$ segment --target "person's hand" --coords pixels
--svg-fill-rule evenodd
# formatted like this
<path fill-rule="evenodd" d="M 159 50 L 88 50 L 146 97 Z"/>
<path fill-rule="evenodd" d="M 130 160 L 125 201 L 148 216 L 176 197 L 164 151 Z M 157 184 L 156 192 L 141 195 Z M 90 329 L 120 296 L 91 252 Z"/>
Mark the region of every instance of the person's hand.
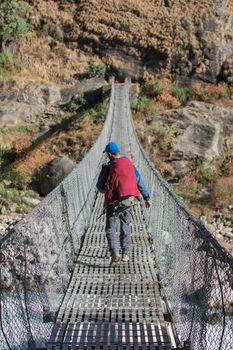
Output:
<path fill-rule="evenodd" d="M 151 208 L 152 204 L 150 200 L 146 200 L 145 203 L 146 208 Z"/>

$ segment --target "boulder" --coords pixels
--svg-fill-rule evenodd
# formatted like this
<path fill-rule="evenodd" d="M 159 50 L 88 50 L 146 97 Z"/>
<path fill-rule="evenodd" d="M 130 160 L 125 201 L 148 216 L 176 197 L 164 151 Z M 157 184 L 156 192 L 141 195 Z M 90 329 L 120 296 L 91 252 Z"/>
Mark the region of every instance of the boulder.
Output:
<path fill-rule="evenodd" d="M 175 172 L 176 177 L 180 178 L 184 176 L 190 172 L 190 168 L 188 167 L 187 162 L 183 161 L 173 161 L 172 164 L 173 168 Z"/>
<path fill-rule="evenodd" d="M 76 98 L 80 97 L 83 92 L 91 90 L 96 90 L 108 84 L 103 78 L 92 78 L 90 79 L 85 79 L 82 81 L 69 88 L 62 88 L 55 86 L 50 86 L 31 82 L 27 82 L 5 94 L 0 94 L 0 124 L 15 124 L 21 122 L 33 122 L 36 120 L 36 116 L 43 113 L 52 106 L 59 104 L 67 104 L 73 97 Z"/>
<path fill-rule="evenodd" d="M 10 204 L 9 207 L 10 212 L 13 213 L 17 212 L 18 208 L 19 210 L 19 205 L 18 204 L 13 202 L 13 203 Z"/>
<path fill-rule="evenodd" d="M 226 108 L 202 102 L 192 101 L 188 106 L 170 111 L 159 116 L 154 117 L 154 120 L 161 122 L 167 126 L 176 128 L 179 131 L 176 140 L 174 148 L 173 161 L 177 161 L 188 160 L 196 157 L 197 156 L 204 156 L 211 160 L 216 157 L 220 156 L 224 149 L 226 138 L 233 134 L 233 108 Z"/>
<path fill-rule="evenodd" d="M 67 175 L 73 170 L 76 165 L 74 162 L 67 157 L 63 156 L 59 156 L 50 162 L 48 164 L 42 171 L 42 172 L 40 176 L 38 184 L 38 188 L 40 195 L 45 196 L 50 192 L 57 186 L 58 186 Z"/>
<path fill-rule="evenodd" d="M 65 104 L 70 102 L 72 98 L 76 98 L 80 97 L 83 93 L 87 91 L 96 90 L 107 86 L 108 84 L 104 78 L 102 78 L 94 77 L 96 78 L 84 79 L 71 88 L 65 88 L 61 90 L 61 104 Z"/>
<path fill-rule="evenodd" d="M 23 198 L 22 198 L 24 202 L 33 206 L 37 206 L 40 202 L 40 200 L 38 199 L 24 196 Z"/>
<path fill-rule="evenodd" d="M 21 121 L 26 122 L 30 122 L 35 120 L 35 116 L 42 111 L 41 107 L 37 105 L 37 106 L 33 105 L 29 105 L 25 103 L 21 102 L 14 102 L 12 101 L 2 106 L 0 106 L 0 123 L 3 124 L 16 124 L 16 123 Z"/>

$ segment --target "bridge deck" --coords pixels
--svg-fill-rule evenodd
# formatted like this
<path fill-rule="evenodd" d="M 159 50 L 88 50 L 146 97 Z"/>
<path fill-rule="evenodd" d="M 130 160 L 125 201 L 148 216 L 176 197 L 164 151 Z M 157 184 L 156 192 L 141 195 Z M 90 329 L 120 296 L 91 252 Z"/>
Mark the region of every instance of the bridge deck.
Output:
<path fill-rule="evenodd" d="M 103 208 L 102 195 L 98 195 L 93 211 L 89 227 L 86 233 L 82 248 L 67 291 L 62 304 L 48 345 L 48 349 L 151 349 L 171 349 L 171 346 L 164 319 L 157 278 L 154 256 L 150 239 L 146 231 L 142 210 L 139 205 L 134 208 L 132 215 L 132 251 L 130 261 L 126 263 L 122 262 L 115 268 L 109 266 L 110 258 L 107 247 L 107 241 L 105 237 L 105 225 L 104 216 L 97 220 Z"/>

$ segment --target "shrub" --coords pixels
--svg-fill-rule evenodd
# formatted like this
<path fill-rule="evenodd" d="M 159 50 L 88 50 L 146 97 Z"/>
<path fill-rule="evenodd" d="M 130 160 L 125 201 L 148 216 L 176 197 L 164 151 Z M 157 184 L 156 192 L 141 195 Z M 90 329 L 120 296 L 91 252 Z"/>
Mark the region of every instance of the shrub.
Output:
<path fill-rule="evenodd" d="M 174 109 L 180 107 L 180 103 L 178 99 L 174 96 L 173 96 L 169 93 L 165 91 L 164 92 L 163 91 L 159 97 L 159 102 L 161 102 L 163 106 L 167 107 L 165 108 Z"/>
<path fill-rule="evenodd" d="M 34 206 L 30 204 L 25 202 L 24 197 L 24 196 L 39 199 L 39 195 L 32 191 L 29 191 L 23 192 L 13 187 L 9 186 L 6 187 L 4 183 L 0 181 L 0 207 L 3 206 L 7 208 L 10 208 L 12 203 L 15 203 L 19 206 L 16 208 L 16 212 L 23 213 L 27 213 L 30 209 Z"/>
<path fill-rule="evenodd" d="M 18 166 L 14 165 L 10 165 L 4 167 L 0 175 L 0 181 L 7 180 L 11 181 L 13 186 L 18 190 L 25 190 L 28 186 L 31 179 L 29 177 L 22 173 Z"/>
<path fill-rule="evenodd" d="M 158 143 L 159 146 L 161 150 L 167 153 L 168 152 L 172 150 L 175 144 L 176 137 L 175 137 L 177 132 L 176 128 L 170 128 L 165 125 L 161 123 L 154 122 L 152 125 L 153 130 L 156 135 L 157 135 Z"/>
<path fill-rule="evenodd" d="M 180 102 L 183 106 L 184 105 L 193 98 L 194 94 L 193 88 L 191 87 L 180 88 L 174 85 L 173 84 L 170 88 L 170 92 L 172 96 L 176 97 Z"/>
<path fill-rule="evenodd" d="M 161 84 L 158 80 L 153 80 L 146 83 L 145 88 L 145 93 L 150 96 L 155 97 L 159 96 L 160 95 L 161 95 L 163 88 Z"/>
<path fill-rule="evenodd" d="M 193 93 L 195 100 L 206 102 L 210 100 L 210 90 L 204 86 L 200 84 L 196 84 L 191 88 L 193 89 Z"/>
<path fill-rule="evenodd" d="M 227 138 L 226 143 L 227 150 L 230 155 L 233 155 L 233 134 Z"/>
<path fill-rule="evenodd" d="M 197 194 L 199 189 L 199 185 L 196 179 L 191 175 L 185 175 L 180 181 L 179 185 L 181 190 L 184 192 L 191 194 Z"/>
<path fill-rule="evenodd" d="M 101 103 L 97 105 L 95 109 L 96 111 L 96 115 L 94 119 L 94 123 L 97 124 L 104 121 L 106 117 L 108 109 L 108 104 L 106 103 Z"/>
<path fill-rule="evenodd" d="M 0 134 L 16 135 L 19 134 L 26 134 L 30 131 L 34 129 L 35 129 L 35 127 L 34 125 L 26 124 L 15 124 L 17 125 L 13 125 L 9 126 L 5 125 L 0 126 Z"/>
<path fill-rule="evenodd" d="M 15 62 L 14 56 L 13 55 L 9 48 L 4 48 L 4 49 L 0 54 L 0 69 L 3 70 L 9 70 L 14 66 Z"/>
<path fill-rule="evenodd" d="M 196 84 L 192 87 L 193 93 L 193 97 L 197 100 L 205 102 L 211 102 L 216 99 L 220 99 L 229 98 L 229 90 L 226 84 L 220 83 L 222 84 L 214 85 L 212 84 L 207 86 L 200 84 Z"/>
<path fill-rule="evenodd" d="M 132 108 L 135 113 L 142 112 L 155 112 L 155 105 L 154 100 L 150 97 L 148 97 L 145 93 L 141 93 L 138 98 L 137 102 L 136 103 Z"/>
<path fill-rule="evenodd" d="M 0 144 L 0 166 L 2 167 L 10 163 L 15 160 L 17 154 L 16 149 L 12 147 L 7 147 L 9 146 L 5 145 Z M 1 178 L 2 168 L 1 170 L 0 176 Z"/>
<path fill-rule="evenodd" d="M 71 100 L 71 101 L 66 107 L 66 111 L 73 113 L 76 112 L 81 109 L 81 110 L 85 107 L 87 102 L 84 97 L 84 95 L 82 95 L 77 99 L 75 99 Z"/>
<path fill-rule="evenodd" d="M 183 198 L 188 205 L 192 204 L 190 203 L 195 203 L 197 202 L 199 198 L 198 193 L 199 189 L 199 185 L 196 179 L 191 175 L 186 175 L 178 182 L 180 183 L 175 184 L 173 187 L 176 193 Z"/>
<path fill-rule="evenodd" d="M 88 90 L 83 93 L 79 98 L 73 99 L 71 101 L 66 107 L 66 110 L 71 113 L 79 111 L 80 112 L 84 112 L 88 109 L 93 108 L 102 102 L 102 93 L 99 88 L 96 90 Z"/>
<path fill-rule="evenodd" d="M 15 0 L 2 0 L 0 6 L 0 42 L 3 49 L 8 42 L 13 40 L 14 38 L 22 36 L 32 29 L 31 25 L 27 21 L 24 17 L 29 10 L 29 6 L 27 5 L 25 1 Z"/>
<path fill-rule="evenodd" d="M 213 181 L 214 177 L 214 171 L 210 162 L 205 156 L 198 156 L 196 159 L 197 168 L 196 169 L 196 175 L 198 180 L 200 184 L 205 185 L 206 185 Z"/>
<path fill-rule="evenodd" d="M 89 71 L 89 77 L 104 77 L 106 73 L 106 68 L 105 64 L 98 63 L 96 62 L 92 62 L 91 64 L 90 62 Z"/>
<path fill-rule="evenodd" d="M 219 99 L 223 99 L 227 98 L 228 100 L 230 94 L 228 85 L 225 83 L 220 83 L 217 85 L 211 85 L 210 88 L 210 93 L 213 98 Z"/>
<path fill-rule="evenodd" d="M 233 177 L 224 177 L 217 180 L 213 187 L 212 198 L 213 205 L 223 207 L 233 204 Z"/>

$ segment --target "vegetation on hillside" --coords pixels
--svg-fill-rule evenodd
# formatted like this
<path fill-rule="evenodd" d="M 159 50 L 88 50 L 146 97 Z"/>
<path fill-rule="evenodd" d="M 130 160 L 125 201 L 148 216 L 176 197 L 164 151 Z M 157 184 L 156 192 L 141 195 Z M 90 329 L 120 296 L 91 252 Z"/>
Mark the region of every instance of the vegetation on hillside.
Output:
<path fill-rule="evenodd" d="M 7 71 L 13 68 L 16 64 L 16 59 L 13 54 L 10 48 L 10 44 L 16 39 L 24 35 L 32 29 L 25 16 L 29 10 L 29 6 L 25 1 L 17 0 L 2 0 L 0 4 L 0 75 Z"/>
<path fill-rule="evenodd" d="M 0 144 L 5 146 L 0 146 L 0 164 L 1 168 L 0 179 L 0 209 L 4 206 L 6 210 L 10 209 L 13 203 L 17 204 L 16 208 L 16 212 L 28 212 L 31 206 L 23 200 L 25 196 L 38 198 L 37 189 L 37 183 L 41 170 L 53 159 L 57 156 L 63 155 L 67 156 L 78 163 L 94 143 L 100 132 L 107 112 L 108 104 L 106 99 L 104 102 L 98 92 L 92 90 L 84 92 L 79 98 L 73 100 L 51 116 L 50 130 L 47 136 L 45 135 L 38 143 L 40 123 L 43 117 L 38 115 L 38 123 L 34 124 L 21 124 L 10 126 L 1 126 L 0 131 Z"/>
<path fill-rule="evenodd" d="M 137 103 L 133 106 L 134 116 L 134 122 L 139 138 L 143 145 L 147 153 L 154 162 L 157 167 L 168 180 L 173 180 L 175 173 L 171 162 L 176 142 L 176 138 L 178 131 L 175 127 L 171 127 L 161 121 L 156 121 L 156 115 L 161 115 L 164 111 L 184 106 L 191 100 L 201 101 L 216 104 L 229 106 L 233 107 L 232 90 L 228 85 L 222 83 L 217 85 L 195 83 L 195 84 L 189 87 L 179 87 L 166 80 L 149 80 L 142 86 Z M 174 186 L 177 193 L 184 199 L 186 203 L 196 216 L 206 215 L 208 218 L 212 215 L 214 209 L 218 208 L 227 213 L 228 211 L 228 206 L 232 204 L 233 192 L 233 135 L 226 140 L 225 152 L 222 156 L 211 161 L 207 158 L 203 156 L 198 156 L 189 162 L 189 173 L 180 178 Z M 204 190 L 205 195 L 202 194 Z"/>
<path fill-rule="evenodd" d="M 25 14 L 29 11 L 29 7 L 25 1 L 15 0 L 2 0 L 0 6 L 0 48 L 1 50 L 12 42 L 12 40 L 25 34 L 31 29 L 31 27 L 25 18 Z"/>
<path fill-rule="evenodd" d="M 0 7 L 0 88 L 10 72 L 14 87 L 17 83 L 16 72 L 23 71 L 22 78 L 39 80 L 46 84 L 71 85 L 78 79 L 93 77 L 103 77 L 111 72 L 122 78 L 129 70 L 143 85 L 138 100 L 134 107 L 134 116 L 138 134 L 149 155 L 155 162 L 165 176 L 172 179 L 174 172 L 171 163 L 171 156 L 176 140 L 177 130 L 162 123 L 155 123 L 151 117 L 167 110 L 184 106 L 193 99 L 210 103 L 233 107 L 233 87 L 225 83 L 211 84 L 195 83 L 189 86 L 182 86 L 175 83 L 174 78 L 200 76 L 210 68 L 213 57 L 212 46 L 217 31 L 211 29 L 211 39 L 206 35 L 209 29 L 203 29 L 215 22 L 216 10 L 216 1 L 202 0 L 198 2 L 191 1 L 188 7 L 186 0 L 164 1 L 160 0 L 152 5 L 150 0 L 139 1 L 133 0 L 128 3 L 122 0 L 115 2 L 93 0 L 89 1 L 17 0 L 1 0 Z M 44 116 L 38 116 L 38 123 L 13 126 L 0 126 L 0 165 L 3 170 L 0 175 L 0 190 L 3 200 L 2 205 L 7 206 L 5 198 L 13 198 L 19 193 L 30 190 L 41 168 L 57 155 L 64 154 L 78 162 L 94 142 L 101 128 L 106 110 L 106 103 L 94 103 L 93 92 L 88 92 L 78 99 L 74 99 L 63 109 L 52 116 L 49 136 L 35 147 L 33 141 L 40 131 L 40 121 Z M 182 178 L 176 186 L 178 192 L 199 215 L 207 207 L 217 203 L 220 207 L 227 203 L 224 195 L 230 187 L 232 174 L 232 138 L 227 139 L 227 151 L 222 158 L 211 162 L 204 158 L 197 158 L 193 162 L 190 173 Z M 212 192 L 200 209 L 198 205 L 200 191 L 207 187 L 211 188 Z M 224 13 L 227 22 L 231 13 L 232 6 L 229 1 Z M 230 60 L 223 68 L 231 75 L 232 68 Z M 221 29 L 224 34 L 224 22 Z M 221 191 L 221 186 L 227 189 Z"/>

